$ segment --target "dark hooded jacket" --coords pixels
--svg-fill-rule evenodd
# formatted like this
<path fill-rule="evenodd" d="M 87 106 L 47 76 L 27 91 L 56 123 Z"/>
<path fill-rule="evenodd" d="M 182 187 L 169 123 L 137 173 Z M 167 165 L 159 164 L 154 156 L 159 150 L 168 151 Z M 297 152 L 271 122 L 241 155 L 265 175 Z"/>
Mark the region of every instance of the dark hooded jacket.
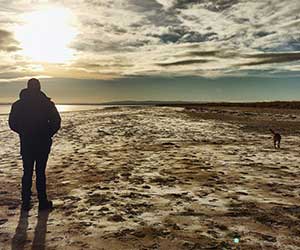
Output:
<path fill-rule="evenodd" d="M 11 110 L 9 117 L 9 127 L 20 135 L 21 143 L 21 154 L 28 152 L 42 152 L 49 153 L 52 141 L 51 138 L 60 128 L 61 120 L 60 116 L 53 102 L 42 92 L 38 90 L 23 89 L 20 93 L 20 99 L 13 104 Z"/>

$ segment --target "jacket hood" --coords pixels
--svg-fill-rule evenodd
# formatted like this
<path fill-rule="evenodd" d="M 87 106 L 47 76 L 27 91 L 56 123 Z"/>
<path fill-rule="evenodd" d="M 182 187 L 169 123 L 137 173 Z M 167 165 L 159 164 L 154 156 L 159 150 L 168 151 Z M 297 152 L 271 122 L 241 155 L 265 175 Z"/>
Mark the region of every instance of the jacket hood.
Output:
<path fill-rule="evenodd" d="M 19 96 L 21 101 L 22 100 L 33 100 L 42 99 L 50 101 L 51 98 L 47 97 L 47 95 L 43 92 L 39 90 L 28 89 L 26 88 L 21 90 Z"/>

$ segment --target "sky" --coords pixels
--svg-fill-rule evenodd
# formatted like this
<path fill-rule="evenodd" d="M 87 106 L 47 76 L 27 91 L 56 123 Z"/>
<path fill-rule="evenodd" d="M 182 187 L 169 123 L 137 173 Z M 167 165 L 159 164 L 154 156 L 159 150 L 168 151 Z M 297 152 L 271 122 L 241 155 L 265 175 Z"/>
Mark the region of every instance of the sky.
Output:
<path fill-rule="evenodd" d="M 10 102 L 16 99 L 20 90 L 25 87 L 28 78 L 35 77 L 40 79 L 43 90 L 57 102 L 101 102 L 125 100 L 242 101 L 300 100 L 300 0 L 112 0 L 66 0 L 62 1 L 50 0 L 0 0 L 0 102 Z"/>

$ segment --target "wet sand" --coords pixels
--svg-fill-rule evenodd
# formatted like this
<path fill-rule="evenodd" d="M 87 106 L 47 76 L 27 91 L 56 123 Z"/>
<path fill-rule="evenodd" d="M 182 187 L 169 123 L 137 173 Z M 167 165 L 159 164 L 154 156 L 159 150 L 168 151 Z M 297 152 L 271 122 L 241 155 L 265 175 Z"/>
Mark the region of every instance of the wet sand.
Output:
<path fill-rule="evenodd" d="M 300 119 L 298 111 L 246 110 L 242 108 L 212 108 L 190 109 L 163 107 L 117 107 L 101 110 L 64 113 L 62 128 L 55 138 L 47 169 L 49 197 L 53 199 L 55 208 L 51 213 L 45 212 L 38 214 L 35 187 L 34 196 L 35 205 L 29 213 L 20 215 L 20 182 L 22 167 L 18 149 L 18 137 L 7 128 L 7 116 L 0 116 L 0 249 L 107 249 L 111 250 L 128 249 L 247 249 L 300 249 L 300 174 L 299 170 L 300 162 L 298 126 Z M 274 150 L 269 127 L 279 130 L 283 137 L 281 150 Z"/>

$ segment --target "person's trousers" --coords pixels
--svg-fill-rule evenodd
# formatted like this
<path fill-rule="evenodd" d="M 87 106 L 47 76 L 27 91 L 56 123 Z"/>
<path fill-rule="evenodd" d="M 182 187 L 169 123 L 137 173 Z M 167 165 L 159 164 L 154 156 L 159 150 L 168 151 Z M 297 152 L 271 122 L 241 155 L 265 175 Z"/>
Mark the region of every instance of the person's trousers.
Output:
<path fill-rule="evenodd" d="M 43 153 L 45 154 L 39 154 L 38 156 L 34 156 L 31 154 L 22 154 L 23 166 L 22 189 L 22 199 L 23 203 L 29 203 L 31 198 L 32 177 L 33 175 L 34 166 L 35 164 L 36 180 L 36 187 L 38 195 L 38 199 L 40 203 L 47 201 L 46 186 L 46 168 L 48 157 L 48 153 Z"/>

